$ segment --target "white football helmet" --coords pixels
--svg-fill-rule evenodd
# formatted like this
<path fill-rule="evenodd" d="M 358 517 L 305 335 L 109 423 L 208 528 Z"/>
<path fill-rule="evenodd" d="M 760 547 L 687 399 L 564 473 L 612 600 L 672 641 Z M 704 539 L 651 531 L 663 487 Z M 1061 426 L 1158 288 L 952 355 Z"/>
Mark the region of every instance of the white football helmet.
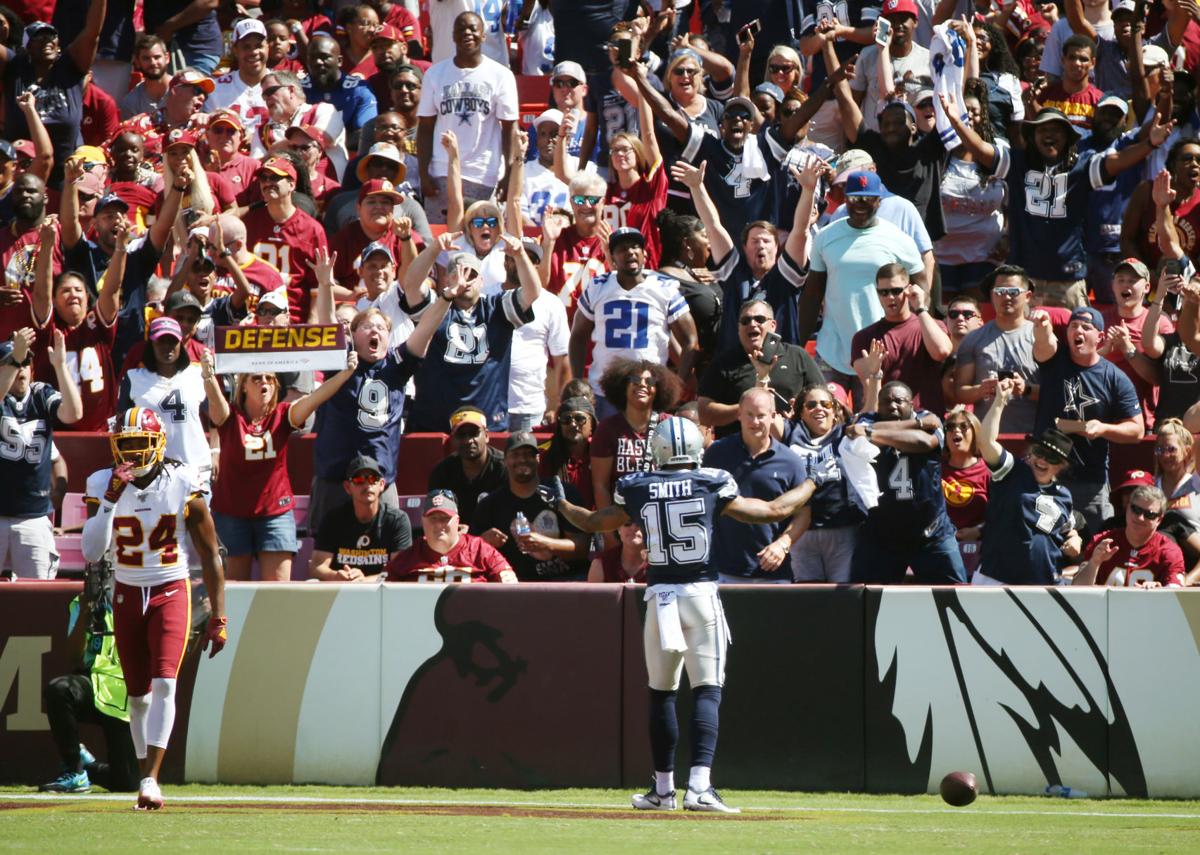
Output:
<path fill-rule="evenodd" d="M 685 418 L 673 416 L 660 422 L 650 440 L 652 457 L 655 468 L 663 468 L 667 466 L 700 466 L 702 461 L 704 446 L 703 436 L 695 423 Z"/>

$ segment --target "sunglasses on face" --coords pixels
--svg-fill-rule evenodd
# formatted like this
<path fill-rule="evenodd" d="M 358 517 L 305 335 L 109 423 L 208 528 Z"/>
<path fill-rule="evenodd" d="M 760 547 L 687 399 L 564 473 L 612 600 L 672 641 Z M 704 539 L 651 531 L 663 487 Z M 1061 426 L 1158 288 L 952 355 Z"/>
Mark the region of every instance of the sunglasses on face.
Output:
<path fill-rule="evenodd" d="M 978 314 L 972 310 L 949 310 L 947 314 L 950 319 L 969 319 L 974 317 Z"/>
<path fill-rule="evenodd" d="M 414 91 L 420 88 L 420 83 L 413 81 L 396 81 L 390 86 L 394 90 L 412 90 Z"/>
<path fill-rule="evenodd" d="M 283 85 L 274 85 L 262 89 L 262 94 L 264 98 L 272 95 L 287 87 Z"/>
<path fill-rule="evenodd" d="M 770 64 L 768 67 L 770 73 L 779 74 L 784 74 L 789 73 L 795 70 L 795 66 L 790 64 Z"/>
<path fill-rule="evenodd" d="M 494 216 L 487 217 L 474 217 L 468 222 L 471 226 L 478 229 L 483 227 L 496 228 L 499 222 L 498 218 Z"/>
<path fill-rule="evenodd" d="M 259 304 L 259 305 L 256 309 L 256 314 L 265 317 L 274 317 L 282 314 L 283 310 L 275 306 Z"/>
<path fill-rule="evenodd" d="M 811 400 L 803 402 L 804 409 L 810 411 L 818 409 L 833 410 L 835 404 L 830 400 Z"/>
<path fill-rule="evenodd" d="M 750 122 L 751 118 L 749 115 L 740 111 L 735 112 L 727 112 L 723 115 L 725 119 L 731 122 Z"/>
<path fill-rule="evenodd" d="M 1131 503 L 1128 510 L 1134 515 L 1145 519 L 1151 521 L 1157 520 L 1162 517 L 1163 511 L 1153 511 Z"/>
<path fill-rule="evenodd" d="M 353 476 L 349 479 L 352 484 L 357 486 L 370 485 L 374 485 L 379 483 L 383 480 L 380 476 L 373 474 L 360 475 L 362 474 Z"/>
<path fill-rule="evenodd" d="M 571 79 L 561 78 L 552 81 L 551 85 L 555 88 L 565 88 L 569 89 L 579 85 L 577 82 Z"/>
<path fill-rule="evenodd" d="M 993 293 L 1002 297 L 1014 297 L 1019 296 L 1022 292 L 1021 288 L 1013 286 L 997 287 L 993 289 Z"/>
<path fill-rule="evenodd" d="M 589 417 L 585 414 L 575 414 L 573 415 L 567 415 L 560 417 L 560 422 L 580 426 L 585 424 L 589 421 Z"/>
<path fill-rule="evenodd" d="M 652 378 L 632 377 L 627 380 L 628 385 L 651 388 L 656 388 L 656 381 Z"/>
<path fill-rule="evenodd" d="M 751 316 L 744 316 L 739 319 L 740 326 L 748 326 L 752 324 L 757 324 L 762 325 L 774 319 L 768 316 L 758 315 Z"/>
<path fill-rule="evenodd" d="M 591 206 L 596 206 L 604 197 L 591 195 L 572 195 L 572 202 L 576 205 L 582 206 L 586 205 Z"/>
<path fill-rule="evenodd" d="M 877 289 L 877 294 L 881 297 L 896 297 L 902 295 L 906 289 L 901 287 L 895 287 L 897 288 Z"/>
<path fill-rule="evenodd" d="M 700 69 L 689 67 L 677 67 L 672 70 L 672 74 L 676 76 L 695 76 L 700 73 Z"/>

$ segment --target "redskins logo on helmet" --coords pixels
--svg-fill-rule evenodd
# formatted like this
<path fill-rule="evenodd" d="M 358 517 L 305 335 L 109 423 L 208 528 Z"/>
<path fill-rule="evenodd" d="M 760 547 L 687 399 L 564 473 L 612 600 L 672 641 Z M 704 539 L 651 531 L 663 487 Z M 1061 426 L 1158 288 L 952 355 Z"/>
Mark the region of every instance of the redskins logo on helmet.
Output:
<path fill-rule="evenodd" d="M 164 459 L 166 436 L 159 418 L 153 410 L 140 407 L 131 407 L 110 420 L 110 444 L 115 464 L 130 463 L 134 476 L 140 476 L 149 472 Z"/>

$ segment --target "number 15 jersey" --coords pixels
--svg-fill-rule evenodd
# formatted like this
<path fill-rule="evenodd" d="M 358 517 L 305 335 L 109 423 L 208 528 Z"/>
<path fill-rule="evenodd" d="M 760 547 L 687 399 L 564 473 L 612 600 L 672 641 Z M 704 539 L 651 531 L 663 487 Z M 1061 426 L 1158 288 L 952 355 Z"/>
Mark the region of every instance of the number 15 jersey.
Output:
<path fill-rule="evenodd" d="M 647 585 L 718 581 L 719 574 L 711 559 L 715 519 L 739 493 L 737 484 L 727 471 L 713 468 L 700 468 L 689 470 L 659 470 L 635 473 L 621 477 L 615 486 L 613 499 L 644 532 L 648 554 Z"/>
<path fill-rule="evenodd" d="M 157 477 L 143 490 L 131 483 L 124 489 L 113 510 L 112 547 L 116 581 L 129 585 L 154 586 L 188 577 L 189 560 L 186 522 L 188 501 L 202 495 L 202 488 L 191 468 L 169 458 L 163 464 Z M 91 473 L 86 482 L 85 501 L 90 506 L 98 505 L 107 489 L 112 473 L 111 467 Z"/>
<path fill-rule="evenodd" d="M 592 335 L 594 345 L 589 381 L 596 394 L 601 394 L 599 380 L 609 365 L 618 358 L 648 360 L 666 366 L 669 351 L 670 325 L 690 311 L 676 280 L 647 269 L 640 283 L 628 290 L 622 287 L 615 272 L 596 277 L 588 284 L 579 301 L 577 312 L 595 325 Z"/>

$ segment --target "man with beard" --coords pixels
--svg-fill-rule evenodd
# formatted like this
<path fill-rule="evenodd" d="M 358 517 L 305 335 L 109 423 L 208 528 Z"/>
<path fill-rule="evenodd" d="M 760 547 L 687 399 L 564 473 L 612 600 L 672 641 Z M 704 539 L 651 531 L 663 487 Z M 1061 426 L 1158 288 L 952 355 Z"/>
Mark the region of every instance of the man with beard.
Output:
<path fill-rule="evenodd" d="M 518 117 L 518 103 L 515 79 L 511 71 L 483 54 L 484 24 L 480 16 L 472 12 L 463 12 L 454 20 L 455 55 L 431 66 L 424 78 L 420 103 L 417 145 L 421 187 L 427 213 L 432 223 L 444 223 L 448 201 L 446 182 L 449 157 L 442 146 L 434 144 L 446 130 L 453 131 L 459 142 L 462 190 L 465 203 L 493 197 L 502 171 L 510 169 L 515 124 Z"/>
<path fill-rule="evenodd" d="M 142 75 L 142 81 L 118 100 L 120 119 L 127 120 L 139 114 L 157 112 L 163 105 L 168 92 L 170 79 L 168 75 L 170 59 L 164 42 L 154 34 L 145 33 L 138 37 L 134 47 L 135 62 Z"/>
<path fill-rule="evenodd" d="M 879 302 L 871 293 L 877 270 L 885 264 L 898 263 L 907 271 L 913 283 L 928 290 L 922 259 L 913 240 L 898 228 L 878 217 L 882 188 L 879 176 L 873 172 L 853 172 L 844 183 L 848 218 L 834 222 L 819 231 L 813 241 L 810 256 L 810 270 L 798 307 L 798 343 L 806 342 L 816 327 L 818 312 L 823 309 L 824 318 L 817 339 L 817 353 L 827 366 L 826 377 L 848 389 L 857 386 L 851 343 L 854 334 L 884 316 Z"/>
<path fill-rule="evenodd" d="M 375 96 L 378 105 L 387 105 L 391 103 L 390 80 L 397 70 L 409 62 L 407 45 L 397 29 L 385 23 L 372 37 L 370 46 L 373 63 L 375 68 L 374 72 L 366 76 L 367 85 Z"/>
<path fill-rule="evenodd" d="M 342 115 L 333 105 L 326 103 L 308 104 L 300 78 L 291 72 L 279 71 L 264 76 L 262 89 L 270 120 L 261 126 L 251 141 L 252 154 L 258 158 L 275 149 L 286 137 L 286 130 L 291 127 L 307 125 L 317 128 L 331 143 L 324 149 L 337 179 L 342 181 L 347 163 L 346 134 Z"/>
<path fill-rule="evenodd" d="M 145 154 L 157 158 L 162 152 L 165 139 L 172 130 L 189 128 L 193 119 L 203 113 L 208 96 L 214 92 L 215 80 L 192 68 L 185 68 L 171 78 L 166 96 L 161 108 L 136 115 L 121 124 L 118 130 L 139 134 L 143 138 Z"/>
<path fill-rule="evenodd" d="M 233 42 L 232 51 L 236 59 L 236 69 L 218 77 L 208 104 L 209 109 L 231 109 L 242 117 L 247 133 L 253 135 L 260 123 L 266 120 L 267 110 L 262 91 L 262 82 L 268 71 L 265 27 L 258 19 L 246 18 L 237 22 L 233 29 Z"/>
<path fill-rule="evenodd" d="M 538 465 L 539 455 L 536 438 L 529 431 L 516 431 L 509 436 L 504 455 L 507 482 L 481 500 L 471 520 L 471 533 L 478 536 L 500 552 L 515 570 L 519 581 L 527 582 L 579 581 L 587 569 L 586 562 L 590 538 L 567 523 L 539 493 Z"/>
<path fill-rule="evenodd" d="M 311 40 L 308 50 L 309 77 L 302 93 L 310 104 L 326 103 L 332 105 L 342 118 L 346 133 L 346 150 L 353 151 L 357 149 L 360 130 L 366 123 L 377 115 L 378 103 L 370 88 L 363 79 L 347 75 L 341 71 L 342 49 L 332 37 L 325 35 L 317 35 Z"/>
<path fill-rule="evenodd" d="M 865 437 L 881 451 L 872 464 L 880 494 L 879 503 L 869 510 L 866 523 L 859 529 L 851 569 L 851 582 L 894 585 L 903 582 L 907 567 L 911 567 L 919 584 L 961 584 L 968 581 L 956 541 L 956 530 L 948 516 L 942 487 L 940 463 L 943 435 L 940 422 L 926 411 L 913 411 L 912 392 L 905 383 L 895 381 L 885 384 L 879 394 L 878 412 L 861 414 L 860 420 L 844 429 L 846 438 Z M 926 431 L 924 424 L 931 421 L 937 428 Z"/>
<path fill-rule="evenodd" d="M 434 467 L 429 478 L 429 490 L 449 490 L 456 496 L 460 516 L 465 524 L 470 524 L 479 501 L 503 485 L 506 479 L 503 454 L 489 444 L 488 421 L 486 415 L 475 406 L 466 406 L 456 410 L 449 419 L 451 453 Z"/>
<path fill-rule="evenodd" d="M 407 304 L 415 308 L 414 319 L 427 310 L 430 299 L 424 283 L 440 253 L 449 252 L 446 275 L 460 277 L 467 286 L 454 303 L 430 344 L 428 355 L 416 376 L 418 391 L 408 427 L 410 431 L 439 431 L 453 410 L 465 403 L 474 404 L 486 414 L 491 429 L 505 430 L 508 422 L 508 386 L 514 331 L 534 319 L 532 306 L 542 291 L 536 270 L 518 238 L 502 233 L 495 250 L 513 258 L 521 284 L 519 289 L 486 296 L 482 294 L 481 260 L 471 252 L 456 252 L 454 242 L 462 233 L 444 233 L 414 260 L 405 277 L 404 287 Z"/>
<path fill-rule="evenodd" d="M 298 175 L 292 161 L 282 156 L 272 156 L 266 160 L 258 174 L 257 179 L 265 206 L 250 211 L 243 219 L 251 252 L 279 270 L 287 286 L 291 323 L 298 324 L 308 323 L 313 291 L 317 286 L 313 263 L 317 258 L 317 252 L 326 250 L 328 245 L 324 230 L 318 221 L 295 206 L 293 199 Z"/>
<path fill-rule="evenodd" d="M 1082 513 L 1090 531 L 1099 531 L 1101 523 L 1112 515 L 1108 479 L 1109 443 L 1137 444 L 1145 434 L 1143 417 L 1134 386 L 1121 370 L 1100 355 L 1098 347 L 1106 325 L 1098 309 L 1082 306 L 1072 312 L 1067 330 L 1065 349 L 1054 334 L 1049 316 L 1040 309 L 1033 313 L 1034 338 L 1033 353 L 1042 375 L 1036 414 L 1035 434 L 1054 427 L 1073 438 L 1073 449 L 1070 456 L 1071 471 L 1064 481 L 1071 493 L 1075 510 Z"/>

